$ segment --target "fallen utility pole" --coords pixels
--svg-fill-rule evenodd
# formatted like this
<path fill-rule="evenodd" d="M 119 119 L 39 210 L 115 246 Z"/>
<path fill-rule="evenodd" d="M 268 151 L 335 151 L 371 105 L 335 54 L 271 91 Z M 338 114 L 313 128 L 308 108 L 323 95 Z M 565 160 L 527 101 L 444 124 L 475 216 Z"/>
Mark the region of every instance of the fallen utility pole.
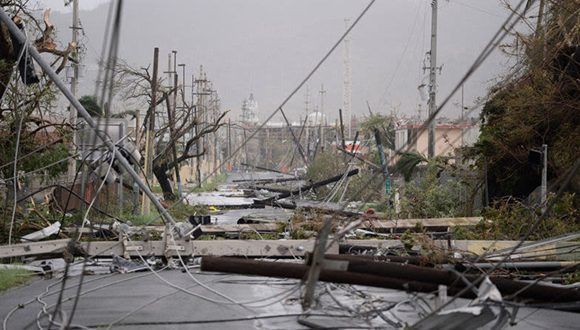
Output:
<path fill-rule="evenodd" d="M 314 296 L 317 283 L 319 279 L 320 273 L 324 264 L 324 256 L 327 245 L 328 237 L 331 231 L 331 219 L 327 218 L 316 240 L 313 253 L 311 255 L 311 262 L 305 286 L 306 286 L 302 302 L 303 309 L 305 310 L 309 309 L 314 301 Z"/>
<path fill-rule="evenodd" d="M 355 212 L 334 208 L 327 208 L 329 203 L 324 203 L 317 205 L 306 205 L 302 204 L 298 205 L 290 201 L 275 201 L 271 206 L 277 206 L 281 208 L 288 209 L 294 209 L 299 208 L 304 210 L 308 210 L 315 211 L 321 213 L 332 215 L 336 217 L 338 216 L 345 217 L 358 217 L 362 214 Z"/>
<path fill-rule="evenodd" d="M 298 140 L 292 129 L 291 124 L 287 118 L 285 113 L 281 107 L 280 106 L 279 110 L 283 117 L 286 123 L 288 129 L 294 142 L 295 143 L 302 158 L 306 167 L 309 163 L 308 160 L 304 153 L 302 146 Z"/>
<path fill-rule="evenodd" d="M 478 275 L 459 275 L 455 272 L 398 263 L 380 262 L 365 260 L 357 260 L 351 257 L 345 258 L 341 258 L 341 256 L 333 256 L 332 260 L 343 260 L 348 261 L 348 271 L 357 273 L 391 277 L 412 281 L 425 282 L 437 285 L 446 285 L 453 291 L 459 291 L 467 286 L 462 277 L 468 281 L 477 284 Z M 547 302 L 561 302 L 580 301 L 580 292 L 574 290 L 538 284 L 528 287 L 528 283 L 520 282 L 498 277 L 490 277 L 490 279 L 504 296 L 517 294 L 519 298 Z"/>
<path fill-rule="evenodd" d="M 108 257 L 115 255 L 131 257 L 147 256 L 184 257 L 212 255 L 217 256 L 260 257 L 285 257 L 292 258 L 298 256 L 303 256 L 314 249 L 314 240 L 185 240 L 172 240 L 169 246 L 167 240 L 157 240 L 155 241 L 104 241 L 78 242 L 78 249 L 70 252 L 77 256 L 85 255 Z M 10 246 L 0 246 L 0 259 L 4 258 L 21 257 L 37 255 L 62 255 L 63 251 L 70 245 L 72 239 L 59 239 L 48 241 L 33 242 L 14 244 Z M 329 249 L 330 253 L 334 254 L 338 253 L 338 244 L 333 244 Z"/>
<path fill-rule="evenodd" d="M 321 281 L 372 286 L 408 291 L 421 292 L 437 292 L 439 285 L 448 285 L 448 292 L 452 295 L 458 294 L 466 285 L 456 273 L 409 265 L 362 261 L 358 262 L 348 261 L 347 271 L 321 269 L 319 278 Z M 213 271 L 275 277 L 304 279 L 310 268 L 307 265 L 281 262 L 269 262 L 222 257 L 202 257 L 201 271 Z M 535 302 L 571 302 L 580 301 L 580 292 L 575 290 L 537 284 L 530 286 L 526 283 L 500 278 L 492 278 L 492 282 L 497 286 L 503 296 L 516 295 L 518 299 L 531 300 Z M 462 298 L 475 298 L 476 294 L 470 291 L 463 294 Z M 467 275 L 466 279 L 473 283 L 479 276 Z"/>
<path fill-rule="evenodd" d="M 277 199 L 280 199 L 288 197 L 299 194 L 304 191 L 306 191 L 330 184 L 331 183 L 338 181 L 345 175 L 343 174 L 339 174 L 341 175 L 334 176 L 330 178 L 317 182 L 314 183 L 290 192 L 288 193 L 283 193 L 278 196 Z M 359 169 L 354 169 L 346 173 L 346 176 L 349 177 L 355 175 L 359 173 Z"/>
<path fill-rule="evenodd" d="M 301 126 L 301 129 L 299 133 L 298 140 L 299 141 L 301 141 L 303 133 L 304 133 L 306 125 L 308 118 L 308 116 L 305 116 L 305 119 Z M 292 157 L 290 161 L 290 167 L 293 166 L 295 157 L 295 152 L 293 152 Z"/>
<path fill-rule="evenodd" d="M 383 169 L 381 167 L 367 160 L 356 154 L 350 152 L 342 148 L 338 147 L 336 149 L 354 158 L 363 162 L 363 163 L 368 165 L 375 169 L 379 170 Z"/>
<path fill-rule="evenodd" d="M 433 260 L 425 256 L 401 256 L 389 255 L 385 256 L 363 255 L 356 255 L 342 254 L 336 255 L 326 254 L 324 258 L 329 260 L 360 261 L 378 261 L 394 263 L 399 263 L 422 266 L 426 267 L 430 267 L 434 266 Z M 436 260 L 441 263 L 450 263 L 450 259 L 446 257 Z M 340 253 L 346 253 L 350 251 L 343 249 L 342 243 L 340 246 Z"/>
<path fill-rule="evenodd" d="M 306 265 L 293 263 L 262 261 L 247 259 L 223 257 L 204 256 L 201 262 L 201 271 L 207 271 L 242 274 L 284 278 L 305 279 L 310 268 Z M 438 290 L 438 286 L 434 284 L 419 282 L 406 281 L 394 278 L 343 271 L 322 269 L 319 276 L 319 281 L 372 286 L 406 291 L 423 292 L 434 292 Z"/>
<path fill-rule="evenodd" d="M 258 179 L 236 179 L 232 180 L 232 182 L 237 183 L 251 182 L 256 183 L 277 183 L 293 181 L 297 181 L 304 180 L 298 177 L 286 177 L 284 178 L 278 178 Z"/>
<path fill-rule="evenodd" d="M 105 132 L 99 130 L 96 123 L 87 111 L 72 94 L 49 64 L 47 64 L 35 47 L 31 47 L 26 38 L 6 13 L 4 9 L 0 9 L 0 20 L 7 26 L 13 37 L 14 37 L 27 48 L 29 53 L 39 65 L 47 75 L 61 91 L 72 105 L 85 120 L 89 126 L 94 130 L 96 135 L 101 139 L 106 146 L 114 155 L 121 165 L 139 186 L 155 205 L 161 215 L 164 221 L 175 225 L 176 223 L 172 217 L 162 205 L 149 188 L 140 178 L 133 168 L 117 148 L 115 144 Z"/>
<path fill-rule="evenodd" d="M 263 200 L 256 200 L 256 204 L 272 204 L 276 200 L 277 200 L 300 194 L 302 192 L 306 191 L 330 184 L 331 183 L 338 181 L 345 175 L 341 174 L 315 183 L 314 183 L 289 192 L 284 192 L 275 197 L 268 198 Z M 354 169 L 346 173 L 347 177 L 349 177 L 358 174 L 359 169 Z"/>
<path fill-rule="evenodd" d="M 282 174 L 286 174 L 286 173 L 273 169 L 268 168 L 255 165 L 253 165 L 246 163 L 242 163 L 239 165 L 246 166 L 252 168 L 253 168 L 270 172 L 278 173 Z"/>

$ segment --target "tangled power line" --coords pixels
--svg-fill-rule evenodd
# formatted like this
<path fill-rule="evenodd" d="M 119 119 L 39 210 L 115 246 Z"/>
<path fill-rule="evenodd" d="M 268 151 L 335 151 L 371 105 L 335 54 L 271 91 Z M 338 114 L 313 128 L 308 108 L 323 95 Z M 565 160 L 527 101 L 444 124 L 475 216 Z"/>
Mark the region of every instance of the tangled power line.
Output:
<path fill-rule="evenodd" d="M 178 251 L 178 259 L 187 274 L 195 283 L 193 286 L 183 287 L 169 281 L 162 276 L 160 271 L 154 270 L 139 252 L 140 258 L 151 272 L 83 291 L 82 287 L 85 280 L 82 274 L 76 286 L 76 293 L 70 297 L 64 297 L 65 290 L 74 286 L 66 286 L 68 277 L 69 263 L 67 265 L 63 279 L 49 285 L 44 292 L 35 299 L 28 301 L 22 305 L 29 305 L 36 301 L 43 305 L 42 309 L 37 316 L 37 325 L 42 328 L 40 321 L 43 316 L 49 317 L 49 329 L 54 325 L 58 326 L 86 328 L 72 323 L 78 302 L 81 296 L 109 286 L 152 275 L 176 290 L 171 293 L 148 302 L 106 325 L 110 327 L 117 325 L 137 326 L 142 325 L 199 324 L 204 323 L 227 322 L 296 316 L 303 314 L 265 315 L 260 315 L 252 317 L 215 320 L 140 322 L 122 322 L 129 316 L 145 307 L 177 292 L 181 292 L 205 301 L 221 305 L 236 305 L 244 308 L 261 307 L 277 303 L 300 290 L 301 284 L 294 285 L 280 293 L 263 298 L 244 301 L 238 301 L 207 285 L 214 281 L 200 282 L 189 270 L 185 261 Z M 506 37 L 525 14 L 517 13 L 527 0 L 521 0 L 506 20 L 479 54 L 471 66 L 450 93 L 429 117 L 420 129 L 418 135 L 425 130 L 462 86 Z M 216 174 L 219 169 L 241 151 L 248 142 L 258 134 L 266 125 L 309 80 L 326 61 L 364 16 L 376 0 L 372 0 L 366 6 L 360 14 L 307 75 L 290 93 L 262 124 L 257 127 L 220 165 L 203 180 L 204 182 Z M 120 34 L 122 0 L 119 0 L 115 11 L 107 63 L 113 63 L 113 69 L 105 72 L 105 83 L 101 92 L 101 102 L 108 98 L 109 105 L 112 98 L 112 84 L 107 83 L 114 78 L 114 70 Z M 548 204 L 546 213 L 536 219 L 528 231 L 510 251 L 514 252 L 519 248 L 540 223 L 544 220 L 556 201 L 561 197 L 565 189 L 577 172 L 580 165 L 580 160 L 577 160 L 567 173 L 559 190 L 554 199 Z M 96 133 L 92 144 L 96 144 L 97 135 L 111 150 L 111 157 L 107 172 L 111 170 L 114 160 L 123 158 L 117 147 L 106 134 Z M 189 290 L 197 285 L 210 292 L 221 297 L 226 300 L 217 300 Z M 381 172 L 377 170 L 360 191 L 374 187 Z M 360 224 L 355 222 L 347 226 L 332 239 L 336 241 Z M 64 302 L 73 300 L 73 306 L 70 315 L 65 317 L 62 306 Z M 43 302 L 42 298 L 59 293 L 56 304 L 49 305 Z M 175 224 L 169 214 L 160 210 L 160 217 L 174 228 Z M 14 163 L 14 184 L 16 184 L 19 175 L 17 171 L 18 146 L 15 150 Z M 484 275 L 480 275 L 479 280 L 468 284 L 462 291 L 474 290 L 479 281 L 484 280 Z M 7 322 L 20 307 L 13 308 L 3 321 L 3 327 L 7 329 Z M 493 272 L 506 261 L 511 253 L 507 253 L 503 259 L 497 262 L 489 272 Z M 433 315 L 453 302 L 455 297 L 438 308 L 431 311 L 429 315 Z M 9 244 L 14 220 L 17 201 L 15 195 L 15 200 L 10 229 Z M 30 50 L 34 54 L 33 48 L 28 46 L 27 37 L 24 41 L 25 46 L 19 56 Z M 97 197 L 95 196 L 87 209 L 83 219 L 85 220 Z M 410 150 L 411 145 L 399 148 L 395 153 L 401 153 Z M 337 194 L 339 185 L 337 185 L 328 199 L 329 200 Z M 50 292 L 50 288 L 60 284 L 60 290 Z M 77 240 L 80 239 L 84 222 L 78 232 Z M 347 185 L 349 179 L 343 178 L 340 184 Z M 348 200 L 340 206 L 342 211 L 346 208 Z M 87 264 L 90 256 L 83 258 L 83 265 Z M 8 17 L 4 11 L 0 11 L 1 18 Z M 476 110 L 477 105 L 468 110 L 468 114 Z M 62 160 L 56 163 L 50 164 L 43 168 L 58 165 Z M 97 190 L 97 196 L 103 187 L 104 181 Z M 99 281 L 109 277 L 105 277 L 85 282 Z M 530 283 L 529 287 L 536 285 L 539 281 Z M 254 305 L 264 301 L 266 305 Z M 87 176 L 83 175 L 82 181 L 87 180 Z M 455 143 L 451 143 L 445 150 L 451 147 Z M 146 185 L 142 184 L 145 189 L 150 192 Z M 342 315 L 332 315 L 336 317 L 345 317 Z M 61 323 L 56 320 L 60 315 Z M 485 258 L 486 253 L 478 258 Z M 360 195 L 354 193 L 353 198 Z M 111 10 L 108 15 L 113 15 Z M 80 155 L 76 154 L 68 158 Z M 50 309 L 54 309 L 51 315 Z M 150 222 L 157 220 L 153 218 Z"/>

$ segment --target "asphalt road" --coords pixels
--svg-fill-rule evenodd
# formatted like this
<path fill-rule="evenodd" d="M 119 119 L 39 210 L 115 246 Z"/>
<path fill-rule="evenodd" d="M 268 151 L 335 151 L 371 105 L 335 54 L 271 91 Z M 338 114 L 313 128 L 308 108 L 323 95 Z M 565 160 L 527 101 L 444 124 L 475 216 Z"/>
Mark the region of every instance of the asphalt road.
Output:
<path fill-rule="evenodd" d="M 298 297 L 297 281 L 280 279 L 197 272 L 192 270 L 195 279 L 212 289 L 243 305 L 236 304 L 198 284 L 186 273 L 173 270 L 158 273 L 163 279 L 188 291 L 184 292 L 173 287 L 150 272 L 127 274 L 94 275 L 85 277 L 78 305 L 72 323 L 92 328 L 112 326 L 116 329 L 307 329 L 296 321 L 302 311 Z M 48 318 L 42 314 L 43 306 L 51 313 L 60 291 L 61 284 L 59 279 L 44 280 L 38 279 L 22 287 L 10 290 L 0 295 L 0 320 L 6 320 L 7 329 L 37 329 L 37 320 L 42 327 L 48 328 Z M 337 286 L 332 298 L 323 291 L 330 286 L 321 284 L 321 308 L 313 313 L 339 315 L 330 317 L 317 317 L 318 322 L 329 327 L 342 325 L 350 328 L 376 326 L 388 327 L 384 321 L 377 317 L 367 321 L 353 318 L 332 299 L 338 299 L 343 306 L 364 311 L 365 301 L 370 296 L 382 299 L 386 304 L 405 300 L 411 297 L 403 292 L 371 288 L 357 287 L 358 292 L 347 286 Z M 512 329 L 578 329 L 580 316 L 576 314 L 545 310 L 523 308 L 518 311 L 517 320 L 523 319 Z M 67 281 L 67 287 L 63 292 L 63 310 L 68 318 L 71 312 L 78 287 L 78 276 Z M 395 315 L 412 325 L 418 318 L 417 311 L 410 305 L 397 308 Z M 7 318 L 8 313 L 20 304 L 23 308 L 18 308 Z M 367 298 L 362 298 L 361 292 L 365 292 Z M 270 317 L 252 319 L 264 316 Z"/>

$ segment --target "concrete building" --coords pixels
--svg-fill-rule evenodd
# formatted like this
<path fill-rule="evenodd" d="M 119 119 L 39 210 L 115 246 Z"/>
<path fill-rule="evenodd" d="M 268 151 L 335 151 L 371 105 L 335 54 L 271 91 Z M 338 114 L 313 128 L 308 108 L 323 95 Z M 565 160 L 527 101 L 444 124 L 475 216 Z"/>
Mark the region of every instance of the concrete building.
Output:
<path fill-rule="evenodd" d="M 479 136 L 479 124 L 470 123 L 438 123 L 435 127 L 435 156 L 453 156 L 456 149 L 465 146 L 472 146 L 477 140 Z M 428 149 L 428 129 L 422 130 L 423 123 L 406 123 L 396 128 L 395 135 L 395 147 L 397 151 L 412 151 L 427 155 Z"/>

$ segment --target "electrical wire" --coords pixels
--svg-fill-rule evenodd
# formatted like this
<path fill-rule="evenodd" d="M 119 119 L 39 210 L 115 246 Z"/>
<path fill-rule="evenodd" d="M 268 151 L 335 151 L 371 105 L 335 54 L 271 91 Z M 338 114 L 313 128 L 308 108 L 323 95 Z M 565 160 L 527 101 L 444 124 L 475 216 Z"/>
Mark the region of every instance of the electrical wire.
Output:
<path fill-rule="evenodd" d="M 229 161 L 239 152 L 244 148 L 247 144 L 259 131 L 263 129 L 266 125 L 287 103 L 310 79 L 326 61 L 330 56 L 342 42 L 365 15 L 375 2 L 377 0 L 371 0 L 353 22 L 333 45 L 327 52 L 317 63 L 314 67 L 306 76 L 290 93 L 273 112 L 269 115 L 265 121 L 261 124 L 227 157 L 211 172 L 201 182 L 202 184 L 212 177 Z M 158 216 L 148 222 L 146 225 L 160 218 Z M 178 202 L 183 201 L 187 194 L 183 194 L 185 195 L 179 199 Z M 176 201 L 169 209 L 178 204 Z"/>

